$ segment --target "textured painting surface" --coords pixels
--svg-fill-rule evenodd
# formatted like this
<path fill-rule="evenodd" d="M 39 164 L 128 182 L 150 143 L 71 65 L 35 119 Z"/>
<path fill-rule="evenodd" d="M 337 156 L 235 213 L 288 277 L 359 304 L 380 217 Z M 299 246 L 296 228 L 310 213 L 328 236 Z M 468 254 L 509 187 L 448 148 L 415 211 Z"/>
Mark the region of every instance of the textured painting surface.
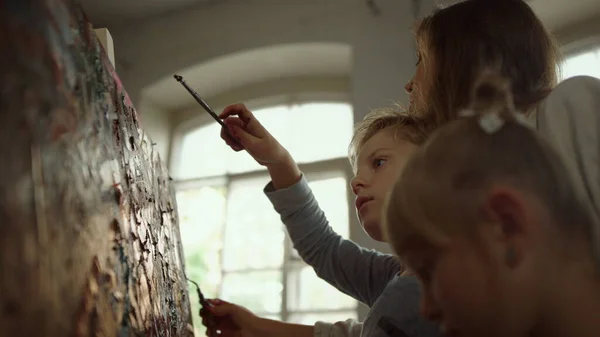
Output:
<path fill-rule="evenodd" d="M 149 139 L 143 134 L 138 116 L 85 16 L 76 3 L 65 0 L 0 0 L 0 198 L 0 336 L 190 336 L 191 313 L 185 278 L 174 195 L 166 169 Z"/>

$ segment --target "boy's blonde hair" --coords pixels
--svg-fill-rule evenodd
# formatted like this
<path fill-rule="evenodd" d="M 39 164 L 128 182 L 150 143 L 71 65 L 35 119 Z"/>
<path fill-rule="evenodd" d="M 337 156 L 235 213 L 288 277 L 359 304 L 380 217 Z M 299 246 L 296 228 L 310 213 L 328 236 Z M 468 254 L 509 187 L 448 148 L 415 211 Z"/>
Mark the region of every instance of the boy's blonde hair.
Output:
<path fill-rule="evenodd" d="M 566 167 L 561 156 L 530 127 L 521 122 L 514 111 L 508 83 L 497 77 L 488 75 L 481 80 L 473 92 L 469 116 L 451 122 L 437 130 L 426 143 L 414 153 L 391 191 L 384 214 L 384 226 L 389 241 L 400 256 L 413 249 L 425 246 L 439 246 L 456 234 L 474 234 L 477 225 L 491 220 L 484 217 L 483 207 L 489 189 L 499 185 L 514 187 L 534 198 L 547 209 L 550 221 L 556 224 L 566 237 L 580 236 L 592 238 L 589 249 L 597 248 L 598 230 L 598 219 L 583 191 L 583 187 Z"/>
<path fill-rule="evenodd" d="M 429 130 L 431 129 L 426 120 L 415 115 L 402 110 L 398 107 L 389 107 L 371 110 L 363 120 L 355 125 L 352 139 L 349 146 L 349 159 L 352 166 L 356 171 L 356 163 L 358 154 L 367 141 L 382 130 L 393 130 L 395 139 L 401 139 L 417 145 L 423 144 L 427 138 Z"/>

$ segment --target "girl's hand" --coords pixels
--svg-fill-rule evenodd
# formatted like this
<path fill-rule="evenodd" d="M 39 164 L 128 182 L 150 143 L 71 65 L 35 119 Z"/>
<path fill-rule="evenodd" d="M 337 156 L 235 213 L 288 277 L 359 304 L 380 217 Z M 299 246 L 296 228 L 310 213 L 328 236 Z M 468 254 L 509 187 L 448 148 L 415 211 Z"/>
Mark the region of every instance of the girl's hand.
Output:
<path fill-rule="evenodd" d="M 207 309 L 201 309 L 202 322 L 207 328 L 207 335 L 210 337 L 261 337 L 266 329 L 266 324 L 265 320 L 255 315 L 251 312 L 243 307 L 217 299 L 207 301 L 212 305 Z"/>
<path fill-rule="evenodd" d="M 281 336 L 292 337 L 312 337 L 314 334 L 314 326 L 287 323 L 258 317 L 245 308 L 231 303 L 216 299 L 207 301 L 212 305 L 209 308 L 201 310 L 202 322 L 207 328 L 207 336 L 212 337 L 277 337 Z"/>

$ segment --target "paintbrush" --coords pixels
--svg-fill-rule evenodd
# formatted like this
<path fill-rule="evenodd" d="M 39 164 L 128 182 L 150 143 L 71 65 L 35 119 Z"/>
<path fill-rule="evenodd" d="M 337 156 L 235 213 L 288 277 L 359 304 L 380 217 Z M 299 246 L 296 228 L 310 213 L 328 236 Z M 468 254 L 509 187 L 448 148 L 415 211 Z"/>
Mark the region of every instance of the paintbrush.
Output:
<path fill-rule="evenodd" d="M 224 123 L 218 116 L 210 106 L 201 98 L 197 92 L 193 89 L 184 81 L 182 76 L 175 74 L 174 77 L 177 81 L 181 83 L 186 89 L 204 109 L 207 112 L 223 127 L 227 127 Z"/>
<path fill-rule="evenodd" d="M 231 134 L 223 121 L 218 116 L 215 112 L 200 96 L 197 92 L 193 89 L 184 81 L 182 76 L 175 74 L 174 77 L 178 82 L 182 84 L 185 88 L 203 108 L 207 113 L 211 115 L 212 118 L 220 124 L 233 142 L 237 145 L 242 146 Z"/>
<path fill-rule="evenodd" d="M 200 303 L 203 308 L 208 310 L 208 308 L 210 305 L 210 304 L 205 298 L 198 284 L 194 281 L 186 277 L 187 280 L 195 285 L 199 299 Z"/>
<path fill-rule="evenodd" d="M 203 294 L 198 284 L 194 281 L 188 278 L 184 275 L 187 281 L 191 282 L 195 285 L 201 306 L 206 312 L 207 316 L 206 319 L 208 320 L 207 324 L 209 329 L 213 329 L 215 324 L 215 317 L 214 317 L 210 314 L 209 307 L 212 306 L 206 299 Z M 198 315 L 202 317 L 202 311 L 200 311 Z"/>

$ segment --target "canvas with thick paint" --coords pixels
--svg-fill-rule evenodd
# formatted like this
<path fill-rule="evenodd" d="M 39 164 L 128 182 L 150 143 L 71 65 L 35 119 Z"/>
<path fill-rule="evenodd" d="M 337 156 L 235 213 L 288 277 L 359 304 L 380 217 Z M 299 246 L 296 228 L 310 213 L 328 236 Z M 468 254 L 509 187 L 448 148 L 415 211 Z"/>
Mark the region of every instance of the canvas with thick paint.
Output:
<path fill-rule="evenodd" d="M 140 126 L 139 118 L 84 14 L 73 0 L 6 0 L 0 2 L 0 154 L 0 324 L 2 336 L 190 336 L 191 316 L 174 194 L 165 166 Z"/>

